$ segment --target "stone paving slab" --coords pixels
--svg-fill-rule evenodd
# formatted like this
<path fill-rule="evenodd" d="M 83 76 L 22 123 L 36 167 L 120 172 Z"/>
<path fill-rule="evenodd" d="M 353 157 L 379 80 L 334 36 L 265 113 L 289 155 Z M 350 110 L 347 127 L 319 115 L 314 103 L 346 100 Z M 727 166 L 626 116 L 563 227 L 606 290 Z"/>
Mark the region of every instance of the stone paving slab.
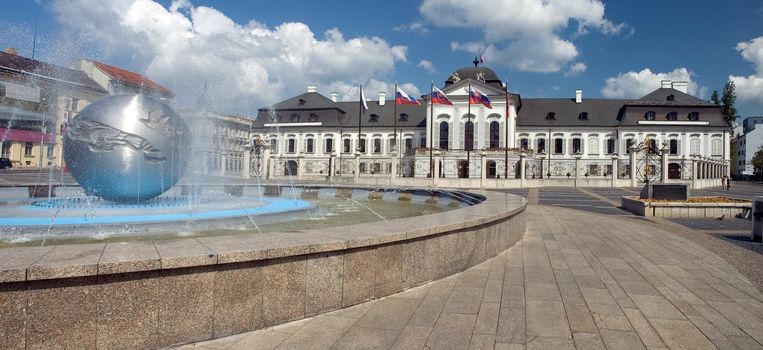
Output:
<path fill-rule="evenodd" d="M 658 349 L 736 349 L 763 348 L 763 295 L 736 269 L 721 258 L 698 245 L 671 233 L 643 225 L 637 221 L 548 206 L 529 206 L 528 231 L 520 242 L 497 257 L 463 272 L 383 299 L 357 305 L 349 308 L 267 329 L 179 347 L 183 349 Z"/>

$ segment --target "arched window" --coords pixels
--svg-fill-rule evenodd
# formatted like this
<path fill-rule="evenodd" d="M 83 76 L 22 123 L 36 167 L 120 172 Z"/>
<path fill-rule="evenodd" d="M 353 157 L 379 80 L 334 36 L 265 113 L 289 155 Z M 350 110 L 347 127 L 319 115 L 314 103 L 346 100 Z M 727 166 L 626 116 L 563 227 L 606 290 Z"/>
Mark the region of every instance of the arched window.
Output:
<path fill-rule="evenodd" d="M 449 142 L 448 138 L 449 132 L 449 124 L 446 122 L 442 122 L 440 123 L 439 132 L 439 148 L 444 149 L 448 149 L 449 147 Z"/>
<path fill-rule="evenodd" d="M 498 121 L 494 121 L 490 123 L 489 140 L 489 148 L 494 149 L 499 148 L 499 141 L 500 133 L 499 128 L 500 130 L 500 125 Z"/>
<path fill-rule="evenodd" d="M 464 127 L 465 131 L 464 136 L 464 149 L 470 151 L 474 149 L 474 123 L 470 120 L 465 123 Z"/>

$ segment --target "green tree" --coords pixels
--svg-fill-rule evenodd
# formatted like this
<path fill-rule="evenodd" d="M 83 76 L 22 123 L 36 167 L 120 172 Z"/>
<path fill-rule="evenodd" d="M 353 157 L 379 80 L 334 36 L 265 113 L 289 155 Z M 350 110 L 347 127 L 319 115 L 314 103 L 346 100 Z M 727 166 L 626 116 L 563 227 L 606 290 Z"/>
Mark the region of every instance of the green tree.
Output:
<path fill-rule="evenodd" d="M 763 145 L 761 145 L 754 155 L 752 159 L 751 158 L 751 163 L 755 169 L 755 170 L 759 175 L 760 173 L 761 181 L 763 181 Z"/>
<path fill-rule="evenodd" d="M 710 100 L 713 104 L 719 105 L 721 104 L 719 95 L 717 90 L 713 90 Z"/>
<path fill-rule="evenodd" d="M 737 111 L 735 107 L 736 98 L 735 89 L 735 85 L 733 81 L 727 81 L 723 89 L 722 99 L 721 100 L 722 104 L 721 106 L 722 114 L 729 125 L 732 126 L 734 125 L 734 121 L 739 118 Z"/>

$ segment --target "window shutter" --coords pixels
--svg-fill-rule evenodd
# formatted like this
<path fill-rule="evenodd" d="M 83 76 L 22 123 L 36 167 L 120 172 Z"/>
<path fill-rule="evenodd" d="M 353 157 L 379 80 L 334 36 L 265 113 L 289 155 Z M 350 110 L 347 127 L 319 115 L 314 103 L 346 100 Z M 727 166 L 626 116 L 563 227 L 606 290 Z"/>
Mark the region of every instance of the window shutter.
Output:
<path fill-rule="evenodd" d="M 499 122 L 499 147 L 505 147 L 505 125 L 505 121 L 503 122 Z"/>
<path fill-rule="evenodd" d="M 489 148 L 490 144 L 490 121 L 481 124 L 483 129 L 484 129 L 483 133 L 482 133 L 484 136 L 481 142 L 483 146 L 482 148 Z M 474 146 L 478 146 L 481 143 L 476 143 L 478 144 Z"/>
<path fill-rule="evenodd" d="M 677 140 L 677 155 L 681 155 L 682 154 L 681 145 L 681 141 L 679 140 Z"/>

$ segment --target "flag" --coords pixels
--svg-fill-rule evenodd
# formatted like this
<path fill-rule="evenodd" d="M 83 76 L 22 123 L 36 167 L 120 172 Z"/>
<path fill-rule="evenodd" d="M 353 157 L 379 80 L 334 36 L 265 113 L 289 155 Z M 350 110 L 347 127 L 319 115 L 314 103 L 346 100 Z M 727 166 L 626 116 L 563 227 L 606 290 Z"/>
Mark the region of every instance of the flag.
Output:
<path fill-rule="evenodd" d="M 481 104 L 488 108 L 492 109 L 491 102 L 489 98 L 479 90 L 472 86 L 470 86 L 469 97 L 469 104 Z"/>
<path fill-rule="evenodd" d="M 366 101 L 363 90 L 362 85 L 360 87 L 360 102 L 363 112 L 367 111 L 369 108 Z"/>
<path fill-rule="evenodd" d="M 414 98 L 410 96 L 399 88 L 396 88 L 395 97 L 395 104 L 416 105 L 420 105 L 419 101 L 418 101 Z"/>
<path fill-rule="evenodd" d="M 432 103 L 448 105 L 453 105 L 453 104 L 447 97 L 443 92 L 436 87 L 432 87 L 434 89 L 431 94 Z"/>
<path fill-rule="evenodd" d="M 479 63 L 483 63 L 484 62 L 483 58 L 483 54 L 484 53 L 480 52 L 479 61 Z"/>

